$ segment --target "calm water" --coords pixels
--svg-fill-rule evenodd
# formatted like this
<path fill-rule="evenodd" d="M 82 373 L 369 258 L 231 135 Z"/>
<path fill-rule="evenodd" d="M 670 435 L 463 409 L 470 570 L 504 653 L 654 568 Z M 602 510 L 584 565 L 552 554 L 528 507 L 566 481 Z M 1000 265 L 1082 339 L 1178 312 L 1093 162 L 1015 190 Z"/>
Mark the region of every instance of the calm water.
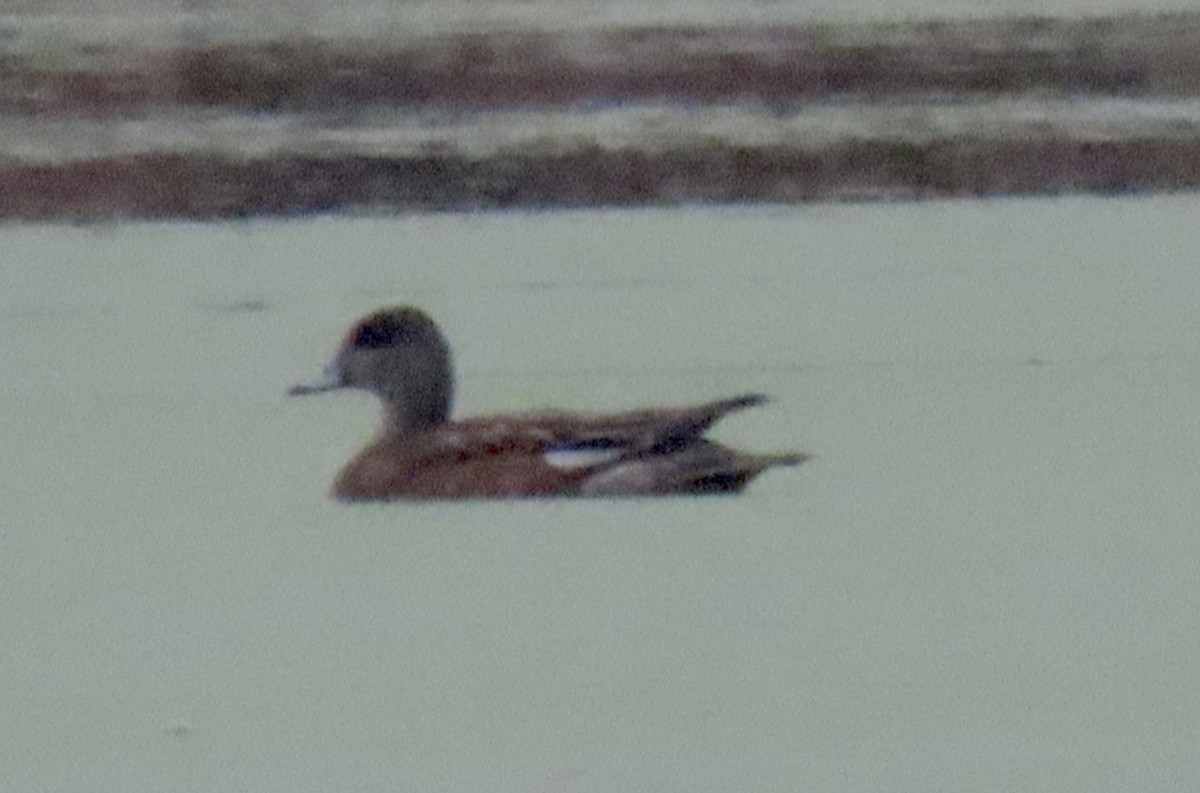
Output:
<path fill-rule="evenodd" d="M 693 791 L 1170 790 L 1200 778 L 1200 535 L 1200 273 L 1198 196 L 758 209 L 490 215 L 204 225 L 0 227 L 0 644 L 0 786 L 6 791 Z M 721 424 L 719 437 L 752 449 L 799 449 L 818 455 L 807 467 L 764 475 L 742 499 L 341 507 L 323 496 L 331 476 L 374 426 L 375 405 L 353 394 L 287 401 L 283 389 L 320 368 L 349 320 L 391 301 L 421 304 L 440 320 L 458 352 L 462 413 L 556 405 L 597 409 L 766 390 L 777 402 Z"/>

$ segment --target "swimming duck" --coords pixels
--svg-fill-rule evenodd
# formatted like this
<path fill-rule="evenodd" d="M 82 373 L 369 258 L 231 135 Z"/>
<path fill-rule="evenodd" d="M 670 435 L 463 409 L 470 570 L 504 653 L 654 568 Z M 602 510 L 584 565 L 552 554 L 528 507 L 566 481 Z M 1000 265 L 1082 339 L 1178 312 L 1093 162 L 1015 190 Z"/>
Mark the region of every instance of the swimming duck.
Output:
<path fill-rule="evenodd" d="M 289 395 L 305 395 L 343 388 L 359 388 L 375 394 L 384 404 L 383 424 L 372 441 L 345 465 L 332 486 L 332 496 L 344 500 L 431 499 L 575 496 L 636 496 L 738 492 L 760 472 L 777 465 L 796 465 L 808 458 L 802 454 L 750 454 L 732 450 L 702 437 L 708 428 L 725 414 L 764 403 L 763 395 L 749 394 L 688 407 L 658 408 L 611 414 L 574 413 L 558 411 L 461 419 L 450 418 L 454 385 L 450 350 L 440 330 L 424 312 L 412 307 L 389 307 L 374 312 L 351 325 L 339 350 L 318 379 L 291 387 Z"/>

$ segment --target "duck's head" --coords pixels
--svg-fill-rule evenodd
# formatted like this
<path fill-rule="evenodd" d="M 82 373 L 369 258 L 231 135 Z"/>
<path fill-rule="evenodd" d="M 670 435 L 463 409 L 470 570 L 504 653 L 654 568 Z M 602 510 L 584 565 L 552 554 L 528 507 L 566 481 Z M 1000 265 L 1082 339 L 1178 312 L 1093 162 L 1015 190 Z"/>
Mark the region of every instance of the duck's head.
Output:
<path fill-rule="evenodd" d="M 343 388 L 356 388 L 369 391 L 379 397 L 387 410 L 389 424 L 393 429 L 404 431 L 434 427 L 449 419 L 453 392 L 453 375 L 449 347 L 436 325 L 424 312 L 412 307 L 389 307 L 373 312 L 350 327 L 339 350 L 316 380 L 295 385 L 288 391 L 289 395 L 305 395 Z"/>

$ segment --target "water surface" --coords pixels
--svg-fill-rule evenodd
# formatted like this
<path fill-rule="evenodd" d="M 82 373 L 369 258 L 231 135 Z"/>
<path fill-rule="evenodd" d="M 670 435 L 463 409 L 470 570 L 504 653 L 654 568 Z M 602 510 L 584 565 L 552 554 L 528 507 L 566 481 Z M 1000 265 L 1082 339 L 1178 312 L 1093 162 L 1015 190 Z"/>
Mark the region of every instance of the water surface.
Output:
<path fill-rule="evenodd" d="M 211 225 L 9 226 L 0 229 L 0 372 L 0 702 L 0 786 L 8 791 L 393 790 L 493 791 L 988 790 L 1110 791 L 1175 787 L 1200 775 L 1198 581 L 1200 445 L 1196 196 L 784 208 L 472 215 Z M 815 453 L 808 466 L 766 474 L 740 499 L 340 506 L 324 498 L 329 479 L 372 429 L 376 406 L 358 394 L 288 401 L 283 389 L 321 367 L 349 320 L 392 301 L 420 304 L 441 321 L 458 354 L 461 413 L 557 406 L 603 408 L 696 400 L 755 389 L 775 396 L 772 406 L 726 420 L 716 434 L 737 446 Z"/>

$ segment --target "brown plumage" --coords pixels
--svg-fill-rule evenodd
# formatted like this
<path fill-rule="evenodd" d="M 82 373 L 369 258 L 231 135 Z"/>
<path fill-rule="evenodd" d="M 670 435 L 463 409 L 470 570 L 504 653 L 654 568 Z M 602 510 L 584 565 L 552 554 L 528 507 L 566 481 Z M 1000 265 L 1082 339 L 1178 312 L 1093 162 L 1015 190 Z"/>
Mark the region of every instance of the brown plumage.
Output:
<path fill-rule="evenodd" d="M 633 496 L 738 492 L 755 476 L 774 465 L 795 465 L 808 458 L 801 454 L 746 454 L 702 438 L 708 428 L 727 413 L 764 403 L 764 396 L 751 394 L 689 407 L 648 409 L 614 414 L 546 412 L 452 420 L 453 377 L 450 349 L 432 319 L 416 308 L 395 306 L 374 312 L 350 327 L 340 349 L 317 381 L 295 386 L 288 393 L 298 396 L 340 388 L 361 388 L 378 395 L 384 406 L 384 422 L 376 437 L 346 464 L 335 481 L 332 494 L 340 499 L 359 500 L 576 496 Z"/>

